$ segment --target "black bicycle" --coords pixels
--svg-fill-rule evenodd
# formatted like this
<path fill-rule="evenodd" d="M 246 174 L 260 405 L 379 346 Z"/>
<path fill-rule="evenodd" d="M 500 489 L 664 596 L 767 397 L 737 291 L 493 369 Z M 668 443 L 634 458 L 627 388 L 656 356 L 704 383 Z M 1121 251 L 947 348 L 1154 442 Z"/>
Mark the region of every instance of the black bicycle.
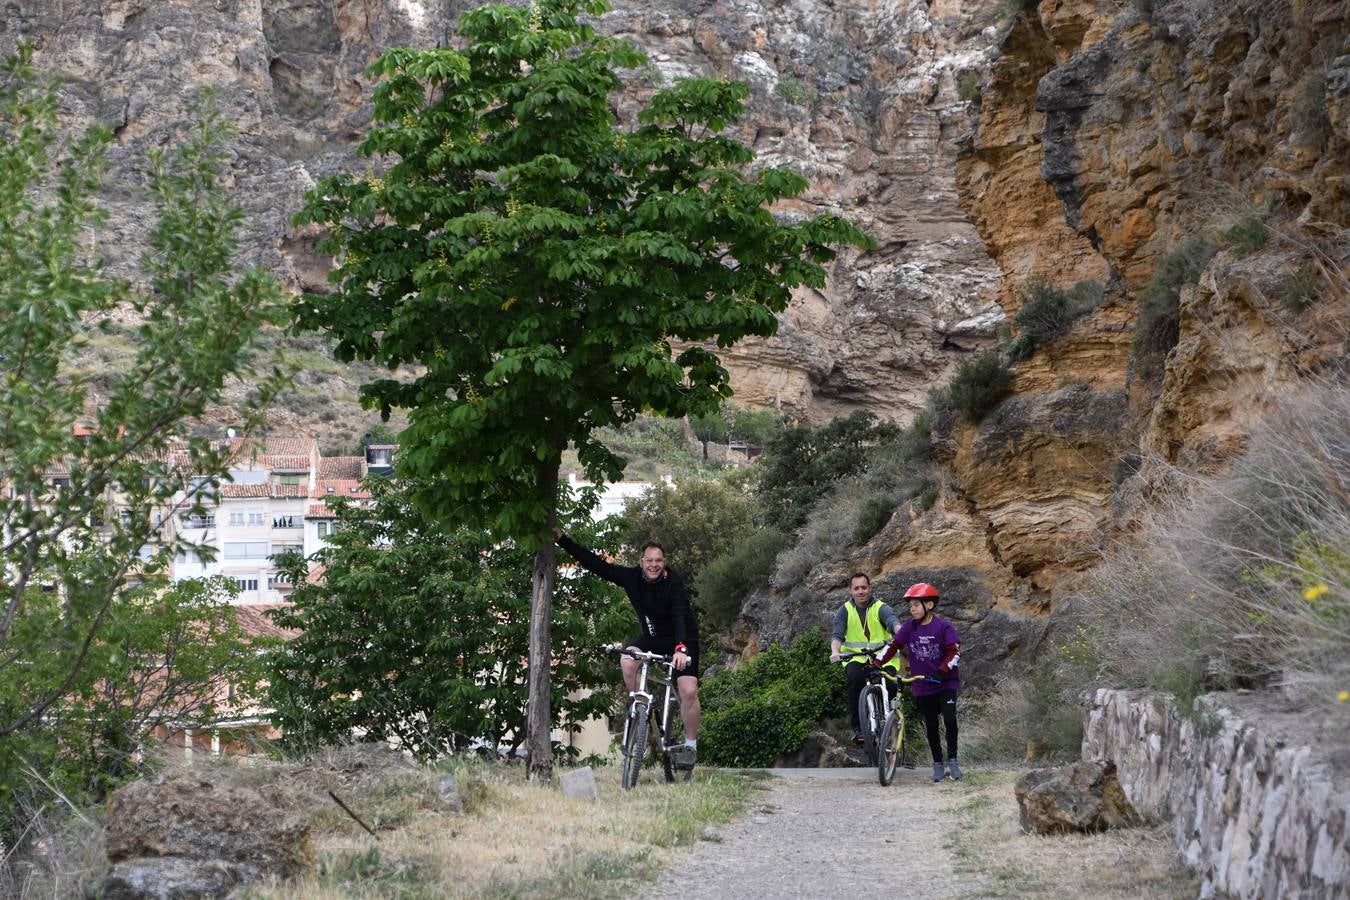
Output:
<path fill-rule="evenodd" d="M 887 786 L 892 782 L 895 771 L 905 758 L 906 720 L 901 702 L 901 685 L 926 680 L 936 680 L 926 676 L 906 676 L 876 664 L 873 654 L 886 646 L 881 644 L 867 650 L 841 654 L 840 659 L 862 661 L 867 667 L 867 681 L 859 697 L 859 719 L 864 740 L 864 748 L 870 764 L 877 766 L 880 786 Z"/>
<path fill-rule="evenodd" d="M 661 756 L 665 781 L 690 780 L 692 776 L 692 768 L 677 768 L 672 753 L 683 749 L 684 739 L 678 736 L 672 741 L 671 725 L 680 723 L 679 701 L 673 657 L 628 648 L 614 643 L 606 648 L 640 661 L 636 688 L 631 691 L 621 744 L 623 756 L 621 784 L 625 791 L 636 786 L 648 750 Z M 647 688 L 649 679 L 659 687 L 664 685 L 664 695 L 659 707 L 653 707 L 654 696 Z M 654 663 L 658 670 L 651 670 Z"/>

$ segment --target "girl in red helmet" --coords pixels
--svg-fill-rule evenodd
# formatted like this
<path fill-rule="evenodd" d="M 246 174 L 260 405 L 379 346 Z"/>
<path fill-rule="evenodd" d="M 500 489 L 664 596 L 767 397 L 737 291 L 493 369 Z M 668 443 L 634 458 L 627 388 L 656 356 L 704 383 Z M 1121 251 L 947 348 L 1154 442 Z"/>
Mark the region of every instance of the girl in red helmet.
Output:
<path fill-rule="evenodd" d="M 955 627 L 947 620 L 933 613 L 940 596 L 937 588 L 927 583 L 916 583 L 904 595 L 909 602 L 910 620 L 903 623 L 879 662 L 889 661 L 899 648 L 904 650 L 911 675 L 929 676 L 928 680 L 915 682 L 912 686 L 917 708 L 925 720 L 927 736 L 933 760 L 933 782 L 940 782 L 947 773 L 956 781 L 963 777 L 958 760 L 958 730 L 956 716 L 956 699 L 960 689 L 958 668 L 960 644 Z M 945 774 L 938 724 L 940 716 L 945 726 L 947 757 Z"/>

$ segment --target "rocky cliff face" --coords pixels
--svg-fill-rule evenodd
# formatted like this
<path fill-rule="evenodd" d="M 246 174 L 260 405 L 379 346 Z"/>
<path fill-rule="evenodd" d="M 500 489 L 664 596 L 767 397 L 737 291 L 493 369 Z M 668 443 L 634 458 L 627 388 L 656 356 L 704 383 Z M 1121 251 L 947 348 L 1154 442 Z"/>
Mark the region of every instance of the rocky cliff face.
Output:
<path fill-rule="evenodd" d="M 956 138 L 970 128 L 970 104 L 957 98 L 957 76 L 982 69 L 991 50 L 993 1 L 769 2 L 765 0 L 670 0 L 653 4 L 622 1 L 598 22 L 600 30 L 630 38 L 652 56 L 647 69 L 633 73 L 620 112 L 628 115 L 658 85 L 681 75 L 715 74 L 748 81 L 753 95 L 738 134 L 769 164 L 793 165 L 813 183 L 798 205 L 806 211 L 829 210 L 856 218 L 878 240 L 878 250 L 839 261 L 826 292 L 804 292 L 783 320 L 779 336 L 739 347 L 725 357 L 741 401 L 819 421 L 863 407 L 902 421 L 921 405 L 926 387 L 943 376 L 954 351 L 990 342 L 1003 313 L 995 302 L 999 273 L 956 198 Z M 471 3 L 461 0 L 18 0 L 0 9 L 0 53 L 25 37 L 40 45 L 39 62 L 63 76 L 63 100 L 76 121 L 102 120 L 115 126 L 114 174 L 120 181 L 135 172 L 147 149 L 165 146 L 190 124 L 199 88 L 210 86 L 239 133 L 230 146 L 232 184 L 249 215 L 248 258 L 267 266 L 293 288 L 323 289 L 327 264 L 288 223 L 305 189 L 337 167 L 354 165 L 354 147 L 367 125 L 369 87 L 361 72 L 386 46 L 432 47 L 452 41 L 453 22 Z M 108 249 L 129 245 L 147 218 L 143 199 L 128 192 L 109 198 L 116 234 Z"/>
<path fill-rule="evenodd" d="M 975 646 L 969 656 L 990 670 L 1036 644 L 1038 619 L 1096 558 L 1101 545 L 1120 533 L 1155 484 L 1176 467 L 1191 472 L 1212 469 L 1241 449 L 1252 421 L 1311 376 L 1343 363 L 1350 345 L 1346 177 L 1350 162 L 1350 128 L 1345 111 L 1350 81 L 1350 4 L 1343 2 L 1218 2 L 1214 0 L 1043 0 L 1020 5 L 983 83 L 975 127 L 960 143 L 957 176 L 959 197 L 1004 276 L 998 298 L 1009 319 L 1018 314 L 1028 285 L 1038 280 L 1061 289 L 1086 280 L 1102 288 L 1103 303 L 1015 368 L 1013 394 L 976 425 L 959 425 L 939 445 L 947 476 L 940 502 L 931 512 L 901 514 L 867 546 L 819 567 L 794 591 L 756 595 L 745 610 L 765 638 L 781 638 L 817 623 L 854 568 L 881 573 L 886 597 L 921 577 L 945 586 L 954 600 L 945 611 Z M 1153 365 L 1143 365 L 1134 338 L 1140 296 L 1188 238 L 1202 237 L 1219 248 L 1196 282 L 1180 284 L 1174 347 Z M 1264 229 L 1264 242 L 1246 239 Z"/>

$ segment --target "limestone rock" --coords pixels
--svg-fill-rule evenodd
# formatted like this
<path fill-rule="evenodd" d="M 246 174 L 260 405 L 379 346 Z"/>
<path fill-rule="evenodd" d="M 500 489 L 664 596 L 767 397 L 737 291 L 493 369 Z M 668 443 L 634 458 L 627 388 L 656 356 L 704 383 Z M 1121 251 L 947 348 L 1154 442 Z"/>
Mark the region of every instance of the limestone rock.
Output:
<path fill-rule="evenodd" d="M 559 780 L 560 789 L 563 796 L 576 799 L 596 799 L 598 795 L 598 788 L 593 769 L 589 765 L 561 773 Z"/>
<path fill-rule="evenodd" d="M 249 879 L 240 876 L 240 867 L 222 861 L 165 856 L 136 858 L 115 863 L 99 883 L 96 896 L 104 900 L 183 900 L 187 898 L 225 897 L 235 885 Z"/>
<path fill-rule="evenodd" d="M 1071 832 L 1095 832 L 1111 828 L 1140 824 L 1142 820 L 1127 800 L 1116 777 L 1114 763 L 1080 761 L 1057 769 L 1034 770 L 1020 778 L 1014 788 L 1019 806 L 1022 826 L 1026 831 L 1044 834 Z"/>
<path fill-rule="evenodd" d="M 189 771 L 175 771 L 150 780 L 137 781 L 115 791 L 108 799 L 105 830 L 105 850 L 120 884 L 145 885 L 156 871 L 174 879 L 204 878 L 209 883 L 223 883 L 226 875 L 239 882 L 270 876 L 289 877 L 301 872 L 311 861 L 304 805 L 274 785 L 265 791 L 243 783 L 231 783 Z M 144 896 L 158 896 L 151 887 Z"/>

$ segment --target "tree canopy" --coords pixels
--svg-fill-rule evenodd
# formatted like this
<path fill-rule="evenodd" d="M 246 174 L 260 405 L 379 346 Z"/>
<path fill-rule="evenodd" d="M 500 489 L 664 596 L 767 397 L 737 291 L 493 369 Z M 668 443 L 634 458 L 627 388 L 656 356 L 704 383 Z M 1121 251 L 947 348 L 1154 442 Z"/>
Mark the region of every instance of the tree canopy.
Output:
<path fill-rule="evenodd" d="M 421 375 L 408 381 L 384 380 L 363 386 L 363 398 L 386 412 L 397 407 L 411 410 L 400 463 L 413 475 L 441 475 L 419 500 L 438 515 L 489 525 L 494 534 L 538 542 L 546 536 L 553 492 L 541 492 L 539 469 L 553 467 L 570 441 L 591 481 L 616 480 L 623 463 L 591 435 L 596 427 L 626 423 L 645 410 L 672 416 L 709 411 L 730 393 L 727 373 L 705 342 L 725 347 L 748 335 L 769 335 L 796 286 L 822 287 L 835 245 L 867 243 L 855 226 L 829 213 L 788 223 L 767 208 L 806 189 L 804 178 L 771 166 L 746 175 L 753 151 L 722 132 L 742 113 L 745 85 L 711 78 L 686 79 L 654 95 L 631 130 L 620 126 L 608 100 L 621 86 L 617 70 L 641 66 L 646 56 L 624 41 L 599 36 L 577 16 L 606 9 L 599 1 L 543 0 L 530 9 L 486 5 L 462 15 L 463 49 L 389 50 L 374 63 L 374 124 L 359 152 L 382 163 L 382 171 L 338 174 L 312 190 L 299 220 L 326 226 L 322 249 L 337 256 L 334 294 L 306 298 L 298 316 L 303 325 L 333 332 L 339 357 L 424 367 Z"/>

